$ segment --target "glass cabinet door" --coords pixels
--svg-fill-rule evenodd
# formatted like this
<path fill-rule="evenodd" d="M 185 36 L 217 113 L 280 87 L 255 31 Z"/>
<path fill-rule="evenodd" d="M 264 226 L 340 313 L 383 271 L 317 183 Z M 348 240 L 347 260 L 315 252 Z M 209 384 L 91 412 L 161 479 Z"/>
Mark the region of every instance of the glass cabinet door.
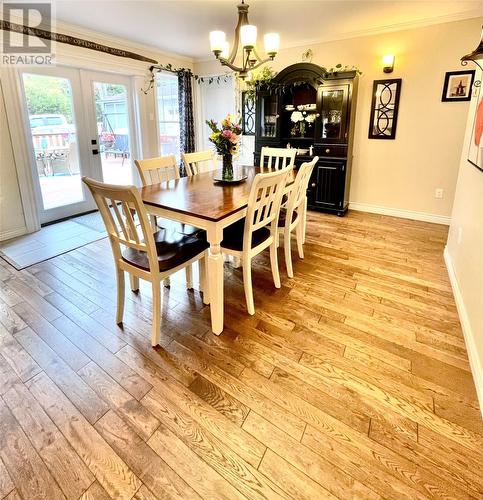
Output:
<path fill-rule="evenodd" d="M 259 115 L 260 137 L 273 138 L 278 136 L 279 117 L 278 110 L 278 96 L 270 95 L 260 96 L 260 117 Z"/>
<path fill-rule="evenodd" d="M 347 139 L 347 132 L 346 128 L 347 120 L 347 108 L 349 89 L 349 85 L 327 86 L 323 85 L 319 90 L 320 127 L 319 137 L 324 142 L 345 142 Z"/>

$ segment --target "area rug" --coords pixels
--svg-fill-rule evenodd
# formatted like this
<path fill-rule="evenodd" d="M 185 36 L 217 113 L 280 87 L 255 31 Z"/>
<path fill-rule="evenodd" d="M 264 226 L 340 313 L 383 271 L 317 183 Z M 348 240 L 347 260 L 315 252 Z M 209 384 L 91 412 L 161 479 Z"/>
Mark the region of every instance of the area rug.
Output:
<path fill-rule="evenodd" d="M 107 236 L 103 222 L 99 212 L 95 212 L 46 226 L 34 233 L 16 238 L 0 244 L 0 257 L 18 270 L 20 270 L 70 251 L 106 237 Z"/>

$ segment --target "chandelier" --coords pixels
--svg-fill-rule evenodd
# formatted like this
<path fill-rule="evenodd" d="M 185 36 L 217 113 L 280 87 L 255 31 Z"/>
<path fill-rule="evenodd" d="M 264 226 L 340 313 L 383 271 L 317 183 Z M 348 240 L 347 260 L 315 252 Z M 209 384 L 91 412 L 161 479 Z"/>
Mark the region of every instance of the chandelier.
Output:
<path fill-rule="evenodd" d="M 469 60 L 473 62 L 479 66 L 479 68 L 483 70 L 483 66 L 478 62 L 483 59 L 483 26 L 482 28 L 482 32 L 479 44 L 477 48 L 471 53 L 466 55 L 461 58 L 461 62 L 463 66 L 467 65 Z"/>
<path fill-rule="evenodd" d="M 249 6 L 243 2 L 237 6 L 238 10 L 238 21 L 235 31 L 235 36 L 233 46 L 231 51 L 224 31 L 213 31 L 209 34 L 211 50 L 222 65 L 227 66 L 238 74 L 240 78 L 244 79 L 248 76 L 248 72 L 257 68 L 267 62 L 273 60 L 279 49 L 280 36 L 276 33 L 268 33 L 264 35 L 264 46 L 267 57 L 263 59 L 259 56 L 256 50 L 257 32 L 257 27 L 249 24 L 248 17 L 248 10 Z M 243 66 L 238 66 L 234 63 L 237 59 L 240 46 L 241 48 L 241 55 L 239 59 Z"/>

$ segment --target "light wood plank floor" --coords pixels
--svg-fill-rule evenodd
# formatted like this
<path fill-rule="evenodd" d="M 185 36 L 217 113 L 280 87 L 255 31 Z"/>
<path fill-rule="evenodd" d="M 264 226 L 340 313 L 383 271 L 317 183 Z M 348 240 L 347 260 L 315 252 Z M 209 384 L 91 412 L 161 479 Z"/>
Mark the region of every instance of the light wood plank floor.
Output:
<path fill-rule="evenodd" d="M 46 499 L 251 498 L 388 498 L 483 498 L 483 430 L 463 339 L 442 256 L 448 229 L 443 226 L 352 212 L 344 219 L 310 212 L 304 261 L 294 256 L 295 279 L 287 279 L 281 253 L 282 289 L 273 289 L 268 254 L 254 260 L 255 316 L 246 315 L 241 271 L 226 267 L 226 329 L 220 338 L 210 334 L 208 308 L 203 306 L 198 292 L 186 292 L 180 280 L 166 290 L 162 347 L 152 350 L 149 344 L 151 297 L 146 285 L 137 296 L 128 291 L 124 329 L 115 326 L 115 287 L 112 260 L 107 240 L 99 241 L 20 272 L 0 261 L 0 499 Z"/>

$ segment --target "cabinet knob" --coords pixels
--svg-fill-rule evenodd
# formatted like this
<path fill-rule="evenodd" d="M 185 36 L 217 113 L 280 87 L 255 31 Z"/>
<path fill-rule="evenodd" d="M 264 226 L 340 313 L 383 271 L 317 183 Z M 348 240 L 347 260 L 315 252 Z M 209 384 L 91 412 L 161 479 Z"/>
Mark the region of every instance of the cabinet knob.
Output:
<path fill-rule="evenodd" d="M 325 151 L 325 153 L 330 153 L 330 149 L 328 148 L 326 148 Z"/>

